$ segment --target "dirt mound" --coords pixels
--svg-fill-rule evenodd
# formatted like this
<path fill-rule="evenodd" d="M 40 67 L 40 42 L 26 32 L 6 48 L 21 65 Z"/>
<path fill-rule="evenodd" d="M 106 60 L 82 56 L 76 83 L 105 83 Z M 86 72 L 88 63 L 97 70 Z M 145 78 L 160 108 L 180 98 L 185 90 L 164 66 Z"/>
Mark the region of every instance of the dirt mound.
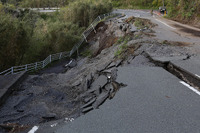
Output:
<path fill-rule="evenodd" d="M 93 57 L 98 56 L 96 55 L 100 54 L 103 49 L 111 47 L 111 46 L 117 42 L 118 39 L 119 38 L 114 35 L 113 34 L 111 28 L 111 26 L 107 26 L 109 25 L 103 22 L 100 22 L 96 27 L 95 29 L 97 32 L 98 33 L 92 32 L 91 33 L 87 38 L 89 43 L 92 42 L 98 42 L 98 45 L 99 46 L 97 46 L 96 47 L 93 52 Z M 96 45 L 97 44 L 93 44 Z"/>
<path fill-rule="evenodd" d="M 192 44 L 187 42 L 186 42 L 172 41 L 165 40 L 161 43 L 173 46 L 188 46 Z"/>
<path fill-rule="evenodd" d="M 100 24 L 99 22 L 95 28 L 95 31 L 92 32 L 88 35 L 87 40 L 89 41 L 94 40 L 94 38 L 98 33 L 99 35 L 99 31 L 100 32 L 107 30 L 108 26 L 108 24 L 107 26 L 104 22 L 100 22 Z M 96 34 L 95 32 L 96 30 Z"/>

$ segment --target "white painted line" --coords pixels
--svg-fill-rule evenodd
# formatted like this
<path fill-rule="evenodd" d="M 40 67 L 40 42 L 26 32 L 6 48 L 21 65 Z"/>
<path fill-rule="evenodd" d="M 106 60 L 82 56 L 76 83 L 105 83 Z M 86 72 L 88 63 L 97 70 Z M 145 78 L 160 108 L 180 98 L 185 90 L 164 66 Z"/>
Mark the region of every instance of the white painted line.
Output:
<path fill-rule="evenodd" d="M 187 87 L 194 92 L 199 95 L 200 95 L 200 92 L 188 84 L 183 81 L 180 81 L 180 83 Z"/>
<path fill-rule="evenodd" d="M 35 126 L 27 133 L 35 133 L 39 128 L 39 126 Z"/>
<path fill-rule="evenodd" d="M 194 75 L 199 78 L 200 78 L 200 76 L 196 74 Z"/>
<path fill-rule="evenodd" d="M 177 28 L 172 27 L 165 23 L 157 19 L 154 19 L 161 23 L 172 29 L 176 29 Z"/>

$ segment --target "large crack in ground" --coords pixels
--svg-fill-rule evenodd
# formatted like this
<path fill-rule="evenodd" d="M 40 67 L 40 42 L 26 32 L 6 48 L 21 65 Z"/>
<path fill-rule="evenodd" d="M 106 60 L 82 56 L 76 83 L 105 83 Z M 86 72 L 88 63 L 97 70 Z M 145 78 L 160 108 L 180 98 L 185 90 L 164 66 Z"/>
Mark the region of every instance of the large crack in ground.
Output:
<path fill-rule="evenodd" d="M 161 67 L 181 79 L 193 86 L 199 86 L 199 82 L 193 79 L 176 67 L 171 65 L 169 62 L 156 62 L 146 53 L 150 53 L 159 58 L 163 56 L 171 58 L 175 56 L 182 57 L 185 57 L 181 59 L 186 59 L 193 55 L 186 47 L 190 44 L 185 43 L 164 41 L 152 39 L 154 32 L 151 28 L 157 25 L 153 25 L 150 21 L 146 22 L 149 26 L 145 26 L 145 23 L 142 23 L 142 27 L 137 28 L 133 24 L 133 20 L 135 23 L 135 18 L 131 17 L 124 21 L 117 18 L 109 20 L 105 22 L 101 22 L 96 28 L 97 34 L 93 33 L 87 38 L 91 57 L 86 57 L 78 58 L 75 66 L 71 68 L 67 69 L 65 73 L 56 73 L 37 75 L 31 75 L 18 87 L 17 91 L 13 92 L 6 102 L 0 109 L 0 131 L 4 132 L 8 131 L 13 132 L 26 132 L 26 129 L 34 125 L 60 119 L 71 120 L 76 118 L 94 109 L 98 109 L 100 105 L 104 103 L 108 99 L 112 99 L 120 88 L 126 86 L 125 84 L 116 82 L 118 67 L 123 66 L 146 67 Z M 139 21 L 145 22 L 147 21 L 139 18 Z"/>
<path fill-rule="evenodd" d="M 183 68 L 178 67 L 170 62 L 171 61 L 164 62 L 156 61 L 153 59 L 147 54 L 144 55 L 147 57 L 154 65 L 155 63 L 155 66 L 161 67 L 173 75 L 180 79 L 180 80 L 185 82 L 191 86 L 197 89 L 198 90 L 200 90 L 200 85 L 199 78 L 198 78 L 189 72 L 186 72 L 188 71 L 181 69 Z M 191 55 L 187 55 L 187 58 L 182 60 L 186 60 L 190 58 L 190 56 L 193 56 Z"/>

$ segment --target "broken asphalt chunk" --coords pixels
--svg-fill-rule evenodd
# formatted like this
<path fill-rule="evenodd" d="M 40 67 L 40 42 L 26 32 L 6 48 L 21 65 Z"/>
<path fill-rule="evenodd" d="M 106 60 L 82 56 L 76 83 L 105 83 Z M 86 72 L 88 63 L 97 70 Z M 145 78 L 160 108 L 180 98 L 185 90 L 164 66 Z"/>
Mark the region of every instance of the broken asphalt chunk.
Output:
<path fill-rule="evenodd" d="M 93 89 L 94 88 L 98 88 L 100 86 L 102 88 L 106 85 L 108 81 L 106 76 L 102 75 L 100 76 L 92 83 L 91 88 Z"/>
<path fill-rule="evenodd" d="M 72 68 L 76 66 L 77 66 L 77 61 L 74 59 L 72 59 L 69 63 L 65 65 L 65 67 Z"/>
<path fill-rule="evenodd" d="M 115 69 L 112 69 L 111 72 L 111 80 L 114 81 L 116 80 L 117 76 L 117 71 L 119 70 Z"/>
<path fill-rule="evenodd" d="M 86 113 L 94 109 L 93 108 L 91 105 L 90 107 L 84 108 L 82 111 L 82 113 Z"/>
<path fill-rule="evenodd" d="M 93 105 L 92 105 L 94 109 L 98 108 L 108 97 L 109 95 L 109 91 L 105 91 L 107 92 L 102 92 L 97 98 Z"/>
<path fill-rule="evenodd" d="M 80 108 L 84 109 L 82 108 L 87 108 L 87 107 L 92 105 L 96 100 L 96 98 L 93 98 L 92 100 L 85 104 Z"/>

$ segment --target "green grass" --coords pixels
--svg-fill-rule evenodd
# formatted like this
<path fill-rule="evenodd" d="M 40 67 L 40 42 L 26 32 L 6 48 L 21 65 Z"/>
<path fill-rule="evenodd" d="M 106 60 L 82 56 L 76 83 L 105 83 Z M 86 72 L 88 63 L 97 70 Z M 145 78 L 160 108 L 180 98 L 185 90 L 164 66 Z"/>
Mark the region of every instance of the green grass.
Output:
<path fill-rule="evenodd" d="M 123 53 L 127 50 L 128 46 L 128 45 L 124 43 L 125 44 L 120 45 L 116 52 L 114 53 L 115 57 L 119 59 L 119 58 L 123 58 Z"/>
<path fill-rule="evenodd" d="M 118 48 L 116 52 L 114 54 L 115 57 L 119 59 L 119 58 L 123 58 L 123 53 L 127 50 L 128 46 L 127 44 L 131 39 L 131 37 L 130 36 L 126 36 L 124 37 L 120 37 L 117 42 L 119 44 L 121 44 Z"/>
<path fill-rule="evenodd" d="M 140 19 L 136 19 L 134 23 L 135 26 L 141 29 L 142 28 L 144 28 L 142 21 Z"/>
<path fill-rule="evenodd" d="M 87 49 L 81 53 L 82 56 L 91 58 L 92 56 L 92 51 L 89 49 Z"/>

